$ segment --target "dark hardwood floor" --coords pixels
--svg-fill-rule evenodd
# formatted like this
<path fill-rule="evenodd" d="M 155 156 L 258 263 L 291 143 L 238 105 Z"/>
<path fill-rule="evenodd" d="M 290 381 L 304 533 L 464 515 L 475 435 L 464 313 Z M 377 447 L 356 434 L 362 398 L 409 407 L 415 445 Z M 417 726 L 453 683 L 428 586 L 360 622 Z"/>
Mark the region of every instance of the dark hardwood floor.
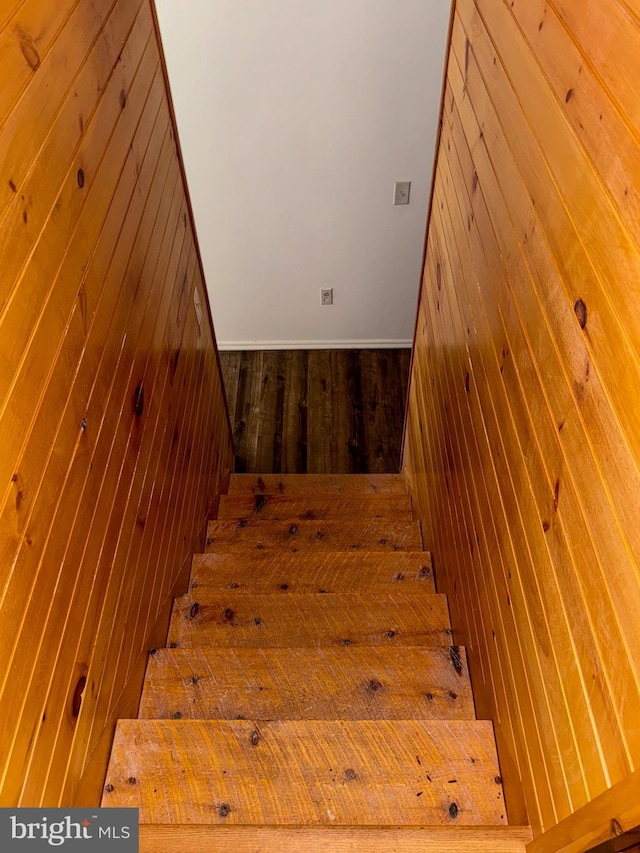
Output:
<path fill-rule="evenodd" d="M 221 360 L 236 449 L 236 473 L 396 473 L 399 469 L 404 412 L 410 361 L 410 349 L 380 350 L 222 351 Z"/>

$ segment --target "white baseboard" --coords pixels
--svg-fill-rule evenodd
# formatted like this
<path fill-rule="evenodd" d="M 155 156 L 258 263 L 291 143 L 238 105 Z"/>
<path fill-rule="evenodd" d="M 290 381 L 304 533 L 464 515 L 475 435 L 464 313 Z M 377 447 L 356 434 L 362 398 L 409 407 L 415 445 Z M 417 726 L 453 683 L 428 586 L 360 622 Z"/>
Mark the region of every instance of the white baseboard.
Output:
<path fill-rule="evenodd" d="M 343 340 L 319 341 L 218 341 L 218 349 L 222 351 L 247 350 L 306 350 L 329 349 L 382 349 L 411 348 L 413 341 L 408 339 L 399 340 Z"/>

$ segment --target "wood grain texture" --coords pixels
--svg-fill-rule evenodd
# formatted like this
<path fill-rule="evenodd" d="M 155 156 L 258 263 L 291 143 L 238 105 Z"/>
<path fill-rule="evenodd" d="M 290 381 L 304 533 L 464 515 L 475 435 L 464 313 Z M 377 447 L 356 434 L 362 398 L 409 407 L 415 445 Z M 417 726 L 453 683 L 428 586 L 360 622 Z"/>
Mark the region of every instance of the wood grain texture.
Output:
<path fill-rule="evenodd" d="M 113 729 L 116 710 L 130 706 L 151 636 L 155 635 L 168 598 L 204 537 L 204 523 L 233 458 L 212 329 L 194 310 L 194 292 L 207 304 L 151 6 L 147 0 L 121 0 L 45 3 L 28 1 L 0 11 L 0 126 L 0 253 L 4 259 L 0 276 L 0 650 L 3 658 L 0 698 L 7 715 L 0 736 L 0 804 L 32 806 L 75 803 L 81 788 L 95 792 L 106 767 L 105 733 Z"/>
<path fill-rule="evenodd" d="M 409 495 L 381 495 L 357 497 L 353 496 L 316 495 L 300 498 L 282 495 L 258 495 L 254 496 L 222 495 L 217 518 L 223 520 L 230 519 L 253 518 L 265 520 L 303 520 L 343 518 L 350 515 L 360 518 L 382 518 L 398 520 L 412 520 L 412 505 Z"/>
<path fill-rule="evenodd" d="M 537 836 L 576 813 L 585 814 L 608 789 L 630 778 L 640 759 L 640 640 L 637 614 L 640 603 L 640 434 L 640 322 L 629 302 L 637 287 L 640 254 L 636 173 L 640 152 L 637 134 L 638 100 L 624 81 L 640 61 L 632 49 L 640 36 L 638 12 L 615 0 L 597 8 L 598 21 L 608 21 L 604 32 L 577 0 L 543 2 L 459 0 L 454 18 L 413 365 L 403 463 L 427 541 L 438 554 L 438 589 L 449 594 L 456 640 L 467 645 L 478 713 L 494 717 L 511 820 L 524 822 L 527 809 Z"/>
<path fill-rule="evenodd" d="M 349 829 L 337 828 L 302 828 L 262 827 L 258 829 L 241 827 L 228 828 L 219 826 L 211 827 L 199 825 L 163 825 L 145 824 L 140 827 L 140 853 L 154 853 L 160 849 L 165 853 L 189 853 L 205 849 L 218 853 L 224 853 L 230 849 L 242 853 L 291 853 L 323 851 L 327 853 L 391 853 L 487 853 L 523 853 L 532 835 L 528 827 L 449 827 Z"/>
<path fill-rule="evenodd" d="M 325 591 L 330 592 L 435 592 L 431 555 L 427 552 L 325 552 L 294 554 L 275 549 L 253 552 L 249 555 L 215 553 L 194 555 L 190 583 L 192 594 L 204 599 L 212 592 L 221 592 L 232 589 L 239 593 L 248 592 L 258 593 L 289 592 L 305 593 Z"/>
<path fill-rule="evenodd" d="M 233 409 L 234 434 L 237 451 L 236 470 L 240 472 L 336 473 L 395 472 L 399 469 L 402 424 L 408 377 L 410 350 L 323 350 L 222 352 L 221 357 L 226 390 Z"/>
<path fill-rule="evenodd" d="M 119 721 L 102 805 L 140 807 L 140 823 L 207 823 L 223 825 L 344 826 L 390 826 L 506 824 L 491 723 L 396 721 L 355 722 L 155 721 Z"/>
<path fill-rule="evenodd" d="M 228 495 L 255 494 L 273 494 L 301 496 L 323 494 L 373 494 L 406 494 L 406 488 L 404 476 L 397 474 L 370 475 L 366 474 L 350 475 L 328 474 L 317 475 L 277 474 L 231 474 Z"/>
<path fill-rule="evenodd" d="M 624 834 L 640 828 L 640 771 L 636 770 L 620 782 L 605 791 L 594 800 L 575 812 L 529 845 L 527 853 L 585 853 L 602 844 L 602 853 L 609 850 L 627 851 L 631 853 L 636 849 L 625 846 Z M 615 846 L 607 847 L 605 842 L 617 842 Z"/>
<path fill-rule="evenodd" d="M 282 719 L 475 719 L 464 649 L 434 648 L 350 647 L 339 648 L 236 649 L 158 649 L 150 656 L 138 718 L 181 719 L 246 719 L 265 720 Z"/>
<path fill-rule="evenodd" d="M 276 547 L 298 553 L 302 549 L 309 552 L 320 551 L 364 550 L 377 551 L 422 551 L 422 536 L 419 522 L 407 521 L 388 521 L 384 519 L 355 520 L 351 517 L 347 520 L 263 522 L 255 519 L 236 521 L 211 521 L 208 526 L 206 550 L 210 552 L 239 550 L 247 553 L 247 547 L 259 550 Z"/>
<path fill-rule="evenodd" d="M 168 635 L 168 645 L 185 646 L 209 645 L 220 647 L 232 646 L 269 647 L 344 645 L 449 645 L 451 641 L 446 599 L 443 595 L 367 594 L 235 594 L 234 590 L 219 594 L 210 594 L 201 602 L 195 592 L 176 600 Z"/>

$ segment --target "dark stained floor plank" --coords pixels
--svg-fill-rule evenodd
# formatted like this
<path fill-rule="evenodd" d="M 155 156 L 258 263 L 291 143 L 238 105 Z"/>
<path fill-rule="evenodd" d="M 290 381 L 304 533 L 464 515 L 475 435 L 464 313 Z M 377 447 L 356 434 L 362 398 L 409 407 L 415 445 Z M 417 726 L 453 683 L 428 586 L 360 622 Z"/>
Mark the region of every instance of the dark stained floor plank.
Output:
<path fill-rule="evenodd" d="M 229 351 L 221 353 L 225 385 L 229 400 L 237 452 L 236 471 L 250 473 L 396 473 L 399 468 L 405 402 L 409 371 L 410 349 L 342 350 L 261 351 Z"/>

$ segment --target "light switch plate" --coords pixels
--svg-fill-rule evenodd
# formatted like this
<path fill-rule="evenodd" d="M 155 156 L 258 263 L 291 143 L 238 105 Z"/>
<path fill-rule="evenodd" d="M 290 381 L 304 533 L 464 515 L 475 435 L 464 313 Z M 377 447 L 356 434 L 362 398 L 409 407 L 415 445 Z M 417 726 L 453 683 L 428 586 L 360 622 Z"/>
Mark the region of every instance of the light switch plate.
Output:
<path fill-rule="evenodd" d="M 409 204 L 411 183 L 410 181 L 397 181 L 394 186 L 394 205 L 405 205 Z"/>

